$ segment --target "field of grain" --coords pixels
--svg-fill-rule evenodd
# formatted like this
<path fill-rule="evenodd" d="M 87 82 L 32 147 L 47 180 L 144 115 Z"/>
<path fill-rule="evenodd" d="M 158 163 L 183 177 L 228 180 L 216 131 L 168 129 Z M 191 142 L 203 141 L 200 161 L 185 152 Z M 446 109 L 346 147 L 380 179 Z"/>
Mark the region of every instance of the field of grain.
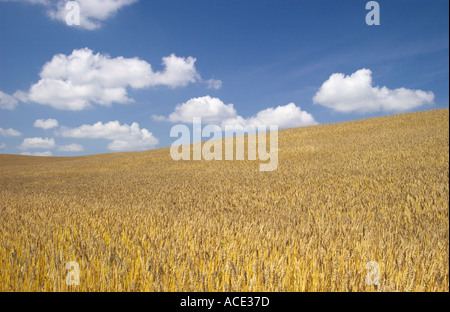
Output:
<path fill-rule="evenodd" d="M 439 110 L 375 118 L 351 122 L 283 130 L 279 132 L 279 163 L 276 172 L 259 172 L 259 161 L 172 161 L 167 148 L 135 153 L 124 153 L 68 158 L 0 155 L 0 291 L 449 291 L 449 110 Z M 366 284 L 366 263 L 375 260 L 381 269 L 379 286 Z M 80 285 L 66 286 L 66 262 L 79 262 Z"/>

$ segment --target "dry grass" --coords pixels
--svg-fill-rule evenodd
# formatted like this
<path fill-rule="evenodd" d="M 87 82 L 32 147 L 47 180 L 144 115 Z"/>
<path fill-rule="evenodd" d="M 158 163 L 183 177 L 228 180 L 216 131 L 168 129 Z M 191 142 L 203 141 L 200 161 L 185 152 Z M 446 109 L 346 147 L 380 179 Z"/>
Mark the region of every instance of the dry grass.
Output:
<path fill-rule="evenodd" d="M 70 158 L 47 158 L 0 155 L 0 291 L 370 291 L 449 291 L 449 110 L 432 111 L 279 131 L 279 167 L 275 172 L 259 172 L 259 161 L 172 161 L 168 148 L 138 153 L 126 153 Z M 81 286 L 67 286 L 65 264 L 70 261 L 80 262 Z M 378 261 L 381 272 L 379 287 L 365 285 L 367 261 Z"/>

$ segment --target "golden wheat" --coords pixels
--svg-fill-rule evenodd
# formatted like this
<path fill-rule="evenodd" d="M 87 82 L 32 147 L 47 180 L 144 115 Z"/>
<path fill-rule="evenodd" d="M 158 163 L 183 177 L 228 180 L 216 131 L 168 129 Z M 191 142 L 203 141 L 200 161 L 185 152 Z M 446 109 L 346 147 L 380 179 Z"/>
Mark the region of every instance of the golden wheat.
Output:
<path fill-rule="evenodd" d="M 172 161 L 167 148 L 137 153 L 126 153 L 68 158 L 47 158 L 0 155 L 0 291 L 449 291 L 449 110 L 445 109 L 342 123 L 284 130 L 279 132 L 279 165 L 275 172 L 259 172 L 259 161 Z M 66 286 L 66 262 L 75 261 L 80 264 L 80 286 Z M 380 268 L 380 285 L 366 285 L 366 263 L 376 261 Z"/>

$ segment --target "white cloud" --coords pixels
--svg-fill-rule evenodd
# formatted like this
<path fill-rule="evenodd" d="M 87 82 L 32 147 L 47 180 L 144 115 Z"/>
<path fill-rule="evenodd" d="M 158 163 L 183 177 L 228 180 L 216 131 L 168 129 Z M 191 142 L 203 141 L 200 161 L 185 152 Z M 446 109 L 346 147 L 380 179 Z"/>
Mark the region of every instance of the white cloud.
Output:
<path fill-rule="evenodd" d="M 216 90 L 221 88 L 222 86 L 222 81 L 220 80 L 210 79 L 205 81 L 208 86 L 209 89 L 216 89 Z"/>
<path fill-rule="evenodd" d="M 58 121 L 54 119 L 49 119 L 45 120 L 41 119 L 35 120 L 34 127 L 45 129 L 45 130 L 54 128 L 58 126 Z"/>
<path fill-rule="evenodd" d="M 134 122 L 131 126 L 127 124 L 120 125 L 119 121 L 112 121 L 107 123 L 98 122 L 98 123 L 91 125 L 83 125 L 77 128 L 73 128 L 61 127 L 58 133 L 61 137 L 78 138 L 103 139 L 112 141 L 108 145 L 108 150 L 119 151 L 145 150 L 152 148 L 159 143 L 158 139 L 153 136 L 153 134 L 146 129 L 140 129 L 139 124 Z"/>
<path fill-rule="evenodd" d="M 245 119 L 239 116 L 236 118 L 224 121 L 223 124 L 229 124 L 231 125 L 236 124 L 240 125 L 244 127 L 248 125 L 254 126 L 263 125 L 278 125 L 279 128 L 287 128 L 305 126 L 316 125 L 317 123 L 311 114 L 301 110 L 301 108 L 297 106 L 293 103 L 290 103 L 284 106 L 278 106 L 275 108 L 268 108 L 259 112 L 255 116 Z"/>
<path fill-rule="evenodd" d="M 80 7 L 80 26 L 76 26 L 84 29 L 93 30 L 101 27 L 101 22 L 102 22 L 115 15 L 122 7 L 130 5 L 138 1 L 139 0 L 76 0 Z M 1 0 L 6 1 L 24 2 L 32 4 L 39 4 L 45 6 L 48 14 L 51 18 L 66 23 L 66 15 L 70 12 L 66 10 L 66 6 L 67 0 Z"/>
<path fill-rule="evenodd" d="M 19 101 L 26 102 L 28 101 L 28 97 L 27 93 L 19 90 L 17 91 L 13 94 L 14 98 L 18 100 Z"/>
<path fill-rule="evenodd" d="M 186 86 L 190 83 L 194 83 L 201 78 L 197 71 L 195 67 L 196 58 L 190 57 L 186 58 L 178 57 L 172 54 L 170 56 L 162 58 L 162 63 L 165 68 L 163 72 L 157 72 L 153 73 L 151 70 L 147 73 L 149 77 L 147 82 L 149 86 L 164 85 L 171 87 L 182 87 Z"/>
<path fill-rule="evenodd" d="M 432 104 L 434 100 L 434 96 L 433 92 L 427 92 L 420 90 L 414 90 L 403 88 L 391 90 L 386 87 L 372 86 L 372 72 L 368 69 L 360 69 L 351 75 L 347 76 L 341 73 L 332 74 L 327 81 L 323 83 L 320 89 L 313 98 L 313 102 L 340 112 L 347 113 L 353 112 L 364 113 L 383 111 L 391 111 L 402 112 L 410 110 L 426 104 Z"/>
<path fill-rule="evenodd" d="M 68 145 L 58 146 L 58 151 L 69 152 L 79 152 L 84 150 L 84 147 L 82 145 L 73 143 L 73 144 Z"/>
<path fill-rule="evenodd" d="M 109 106 L 113 103 L 128 103 L 134 101 L 127 95 L 127 88 L 137 89 L 163 85 L 174 88 L 186 86 L 201 79 L 195 67 L 196 58 L 190 57 L 178 57 L 173 54 L 162 59 L 162 63 L 165 67 L 163 71 L 154 72 L 150 64 L 138 58 L 111 57 L 105 54 L 94 54 L 92 50 L 85 48 L 72 51 L 71 55 L 58 54 L 43 66 L 39 81 L 30 87 L 28 94 L 21 92 L 16 92 L 16 97 L 25 102 L 31 101 L 44 105 L 48 105 L 56 109 L 77 111 L 85 109 L 94 104 Z"/>
<path fill-rule="evenodd" d="M 21 134 L 20 132 L 11 128 L 7 129 L 0 128 L 0 135 L 3 136 L 20 136 Z"/>
<path fill-rule="evenodd" d="M 244 127 L 248 125 L 254 126 L 263 125 L 278 125 L 279 128 L 283 128 L 305 126 L 317 124 L 313 116 L 292 103 L 274 108 L 268 108 L 259 112 L 254 116 L 247 118 L 238 115 L 233 104 L 224 104 L 220 99 L 207 96 L 202 97 L 193 98 L 182 104 L 176 106 L 175 111 L 167 117 L 153 115 L 153 120 L 187 123 L 192 123 L 194 117 L 201 117 L 204 123 L 220 125 L 222 126 L 229 125 L 239 125 Z"/>
<path fill-rule="evenodd" d="M 3 143 L 0 144 L 0 149 L 3 149 L 7 146 Z"/>
<path fill-rule="evenodd" d="M 25 138 L 22 143 L 19 147 L 19 149 L 27 150 L 28 149 L 52 149 L 56 146 L 55 141 L 53 138 L 46 138 L 37 137 L 33 138 Z"/>
<path fill-rule="evenodd" d="M 46 152 L 33 152 L 35 153 L 25 152 L 21 153 L 21 155 L 34 156 L 48 157 L 53 156 L 52 152 L 48 151 L 44 151 Z"/>
<path fill-rule="evenodd" d="M 0 108 L 2 109 L 6 109 L 11 110 L 15 108 L 18 104 L 18 100 L 16 98 L 1 91 L 0 92 Z"/>
<path fill-rule="evenodd" d="M 184 103 L 177 105 L 174 112 L 170 114 L 168 118 L 165 118 L 161 116 L 152 116 L 156 120 L 167 120 L 171 122 L 175 122 L 192 123 L 192 117 L 202 117 L 202 121 L 211 124 L 220 124 L 225 119 L 233 118 L 237 116 L 236 110 L 234 109 L 233 104 L 224 104 L 219 98 L 213 98 L 208 95 L 203 97 L 193 98 Z"/>
<path fill-rule="evenodd" d="M 36 137 L 34 138 L 25 138 L 21 144 L 18 148 L 23 150 L 36 149 L 52 149 L 57 148 L 58 151 L 67 152 L 79 152 L 84 150 L 83 146 L 75 143 L 68 145 L 57 146 L 55 142 L 54 138 L 46 138 Z M 44 155 L 50 152 L 44 152 L 44 154 L 24 152 L 23 155 L 46 156 L 53 156 L 51 155 Z"/>

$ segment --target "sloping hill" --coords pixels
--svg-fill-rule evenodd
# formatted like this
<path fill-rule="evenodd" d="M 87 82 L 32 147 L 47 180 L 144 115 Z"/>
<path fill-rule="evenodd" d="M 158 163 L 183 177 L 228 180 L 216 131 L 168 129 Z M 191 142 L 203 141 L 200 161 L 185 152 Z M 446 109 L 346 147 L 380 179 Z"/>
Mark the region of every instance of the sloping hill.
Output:
<path fill-rule="evenodd" d="M 279 132 L 279 168 L 271 172 L 259 172 L 260 161 L 173 161 L 167 148 L 135 153 L 123 153 L 67 158 L 54 158 L 0 155 L 0 291 L 107 290 L 172 291 L 361 291 L 386 290 L 449 291 L 449 110 L 441 110 L 397 115 L 349 122 L 283 130 Z M 76 260 L 80 266 L 80 286 L 67 286 L 65 263 Z M 366 263 L 376 261 L 380 268 L 380 286 L 366 285 Z"/>

